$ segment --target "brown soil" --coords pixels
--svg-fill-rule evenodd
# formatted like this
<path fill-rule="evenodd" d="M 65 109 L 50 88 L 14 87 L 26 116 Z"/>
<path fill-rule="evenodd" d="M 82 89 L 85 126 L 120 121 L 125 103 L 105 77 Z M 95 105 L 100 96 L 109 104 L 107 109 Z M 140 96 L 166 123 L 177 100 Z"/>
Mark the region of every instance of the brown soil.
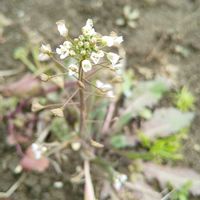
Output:
<path fill-rule="evenodd" d="M 43 36 L 44 40 L 54 44 L 59 40 L 58 35 L 56 31 L 55 22 L 61 19 L 65 19 L 70 26 L 70 30 L 73 35 L 78 35 L 78 32 L 88 18 L 94 18 L 96 29 L 103 34 L 109 34 L 109 31 L 113 30 L 124 36 L 125 41 L 124 44 L 128 57 L 128 66 L 134 69 L 138 73 L 140 67 L 149 68 L 153 70 L 157 70 L 170 64 L 177 66 L 179 70 L 178 79 L 180 85 L 187 85 L 196 96 L 197 102 L 196 118 L 192 126 L 190 137 L 186 143 L 184 151 L 187 165 L 191 165 L 195 169 L 200 171 L 200 154 L 193 149 L 194 144 L 200 144 L 199 130 L 200 110 L 199 100 L 200 96 L 200 86 L 199 82 L 200 76 L 200 51 L 200 0 L 157 0 L 156 3 L 146 3 L 154 1 L 148 0 L 64 0 L 1 0 L 0 5 L 0 11 L 8 17 L 12 19 L 14 23 L 9 27 L 6 28 L 4 34 L 6 41 L 0 45 L 0 69 L 5 69 L 16 68 L 20 66 L 12 57 L 13 50 L 19 46 L 23 46 L 28 39 L 24 32 L 24 28 L 37 32 Z M 71 200 L 82 199 L 81 194 L 75 193 L 76 189 L 66 181 L 64 177 L 58 175 L 52 170 L 41 175 L 35 174 L 30 174 L 23 185 L 19 189 L 11 198 L 13 200 L 37 200 L 41 199 L 50 200 Z M 18 161 L 14 148 L 11 148 L 5 145 L 5 134 L 1 133 L 0 155 L 1 157 L 0 168 L 0 191 L 4 191 L 19 178 L 12 172 Z M 139 9 L 141 14 L 138 22 L 138 26 L 135 30 L 128 27 L 119 27 L 115 24 L 115 20 L 122 15 L 122 7 L 127 4 Z M 184 57 L 173 52 L 176 45 L 181 45 L 189 51 L 189 56 Z M 54 189 L 53 183 L 61 179 L 64 183 L 63 189 Z"/>

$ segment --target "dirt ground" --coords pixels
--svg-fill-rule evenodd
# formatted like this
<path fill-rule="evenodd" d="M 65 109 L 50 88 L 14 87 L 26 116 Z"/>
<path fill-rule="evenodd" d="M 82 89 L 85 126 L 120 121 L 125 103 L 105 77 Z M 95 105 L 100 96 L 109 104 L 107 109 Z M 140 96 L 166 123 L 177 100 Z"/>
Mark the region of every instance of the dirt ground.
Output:
<path fill-rule="evenodd" d="M 103 34 L 108 34 L 112 30 L 124 36 L 124 46 L 127 53 L 128 63 L 127 67 L 134 69 L 136 73 L 140 73 L 140 67 L 145 69 L 160 70 L 170 65 L 177 66 L 179 71 L 177 76 L 178 84 L 188 86 L 196 97 L 197 103 L 196 117 L 191 129 L 191 133 L 184 147 L 185 164 L 191 166 L 196 170 L 200 172 L 200 152 L 194 151 L 194 144 L 200 144 L 200 102 L 200 86 L 199 82 L 200 78 L 200 4 L 200 0 L 113 0 L 30 0 L 0 0 L 0 12 L 14 21 L 11 26 L 6 28 L 4 34 L 6 41 L 0 44 L 0 69 L 8 69 L 21 67 L 12 57 L 13 51 L 16 47 L 25 45 L 28 39 L 24 30 L 30 30 L 43 36 L 44 40 L 54 44 L 58 42 L 59 38 L 56 29 L 55 22 L 61 19 L 65 19 L 70 28 L 70 32 L 75 36 L 88 18 L 94 19 L 96 29 Z M 35 174 L 29 175 L 24 184 L 11 198 L 13 200 L 38 200 L 42 199 L 49 200 L 62 200 L 67 199 L 71 200 L 82 199 L 81 194 L 74 193 L 75 189 L 61 176 L 50 170 L 44 174 L 40 175 Z M 13 174 L 13 170 L 18 163 L 18 159 L 15 155 L 15 150 L 5 145 L 1 142 L 0 147 L 0 178 L 0 191 L 4 191 L 17 180 L 17 176 Z M 122 7 L 127 4 L 140 10 L 140 16 L 137 28 L 133 29 L 126 26 L 122 27 L 116 26 L 115 20 L 122 15 Z M 62 180 L 65 183 L 63 189 L 54 189 L 53 182 Z M 186 56 L 176 50 L 177 46 L 181 46 L 188 51 Z M 2 130 L 0 136 L 2 142 L 5 141 L 5 135 Z M 68 186 L 68 190 L 64 189 Z"/>

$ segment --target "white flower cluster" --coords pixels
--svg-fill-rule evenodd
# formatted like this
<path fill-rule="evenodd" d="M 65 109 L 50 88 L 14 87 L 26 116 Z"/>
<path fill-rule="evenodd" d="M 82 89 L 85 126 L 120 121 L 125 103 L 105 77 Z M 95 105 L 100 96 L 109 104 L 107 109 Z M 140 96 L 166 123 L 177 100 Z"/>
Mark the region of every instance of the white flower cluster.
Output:
<path fill-rule="evenodd" d="M 59 59 L 65 59 L 69 57 L 74 58 L 77 62 L 68 66 L 68 72 L 69 76 L 78 76 L 79 68 L 81 68 L 86 73 L 90 71 L 94 66 L 99 64 L 101 59 L 106 58 L 110 63 L 110 68 L 114 70 L 118 70 L 120 56 L 118 54 L 111 52 L 107 52 L 102 49 L 106 47 L 118 46 L 123 41 L 123 37 L 114 35 L 115 36 L 102 36 L 96 32 L 93 26 L 93 21 L 90 19 L 88 19 L 84 27 L 82 27 L 82 34 L 78 37 L 74 39 L 71 39 L 68 34 L 68 30 L 65 24 L 64 20 L 59 21 L 56 23 L 59 32 L 65 39 L 64 43 L 59 46 L 56 50 L 56 54 L 61 58 Z M 49 44 L 45 45 L 42 45 L 41 49 L 41 53 L 40 57 L 45 61 L 45 55 L 49 56 L 53 53 Z M 113 96 L 110 91 L 107 96 Z M 101 87 L 100 85 L 100 89 L 102 89 Z"/>
<path fill-rule="evenodd" d="M 46 147 L 43 146 L 36 143 L 34 143 L 31 145 L 32 151 L 36 160 L 39 160 L 42 156 L 43 153 L 47 150 Z"/>
<path fill-rule="evenodd" d="M 127 180 L 128 178 L 126 174 L 117 174 L 114 180 L 113 185 L 116 190 L 119 191 Z"/>

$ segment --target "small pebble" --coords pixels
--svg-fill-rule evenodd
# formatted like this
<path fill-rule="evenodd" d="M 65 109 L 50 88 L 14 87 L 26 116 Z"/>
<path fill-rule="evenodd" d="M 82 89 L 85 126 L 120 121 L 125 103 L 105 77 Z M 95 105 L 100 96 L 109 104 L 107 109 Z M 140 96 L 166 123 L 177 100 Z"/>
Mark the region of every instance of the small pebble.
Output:
<path fill-rule="evenodd" d="M 71 144 L 71 146 L 74 151 L 78 151 L 80 149 L 81 145 L 81 143 L 79 142 L 75 142 Z"/>
<path fill-rule="evenodd" d="M 199 144 L 195 144 L 193 147 L 195 151 L 200 152 L 200 145 Z"/>
<path fill-rule="evenodd" d="M 20 174 L 22 171 L 22 166 L 21 165 L 17 165 L 15 169 L 14 170 L 15 175 L 16 174 Z"/>
<path fill-rule="evenodd" d="M 59 181 L 55 181 L 57 182 L 54 182 L 53 186 L 55 187 L 53 188 L 59 189 L 63 188 L 63 182 Z"/>

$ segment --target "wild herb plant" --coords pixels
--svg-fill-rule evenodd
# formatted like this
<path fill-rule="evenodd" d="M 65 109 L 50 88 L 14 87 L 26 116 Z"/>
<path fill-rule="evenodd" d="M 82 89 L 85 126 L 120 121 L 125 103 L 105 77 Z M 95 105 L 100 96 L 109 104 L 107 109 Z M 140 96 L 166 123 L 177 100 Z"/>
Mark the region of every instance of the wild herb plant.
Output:
<path fill-rule="evenodd" d="M 87 113 L 87 109 L 85 106 L 85 96 L 86 84 L 91 86 L 95 88 L 97 93 L 98 91 L 101 95 L 110 98 L 114 98 L 113 86 L 109 83 L 105 83 L 99 80 L 95 80 L 96 83 L 89 81 L 98 71 L 103 70 L 110 70 L 116 72 L 120 70 L 120 66 L 119 62 L 120 56 L 117 54 L 112 52 L 108 52 L 104 50 L 107 47 L 111 47 L 120 44 L 123 40 L 122 36 L 103 36 L 96 32 L 93 27 L 93 23 L 91 19 L 88 19 L 85 26 L 82 29 L 82 33 L 79 37 L 72 39 L 68 33 L 68 30 L 65 25 L 64 21 L 57 22 L 58 30 L 61 36 L 65 37 L 65 41 L 57 49 L 56 47 L 56 52 L 53 52 L 49 44 L 45 45 L 42 45 L 41 50 L 40 59 L 44 60 L 50 57 L 55 61 L 61 65 L 68 74 L 74 78 L 78 81 L 77 89 L 71 97 L 66 101 L 70 101 L 78 92 L 80 99 L 80 104 L 79 108 L 80 110 L 79 131 L 79 135 L 82 139 L 86 136 L 83 130 L 87 124 L 85 124 Z M 65 65 L 56 60 L 55 55 L 59 56 L 61 60 L 67 60 L 71 59 L 69 64 L 65 66 Z M 98 68 L 99 65 L 102 68 Z M 91 72 L 90 74 L 87 72 Z"/>
<path fill-rule="evenodd" d="M 76 135 L 80 140 L 72 145 L 74 149 L 81 147 L 83 149 L 87 150 L 89 142 L 92 142 L 94 147 L 102 146 L 101 144 L 93 140 L 93 136 L 88 131 L 88 118 L 91 114 L 90 112 L 95 112 L 95 110 L 88 111 L 88 105 L 85 101 L 89 101 L 96 95 L 105 98 L 115 99 L 114 87 L 112 79 L 120 78 L 122 70 L 122 65 L 120 62 L 120 56 L 113 52 L 109 51 L 109 47 L 119 46 L 123 40 L 123 36 L 118 36 L 114 33 L 109 36 L 103 36 L 95 31 L 92 20 L 88 19 L 85 26 L 82 29 L 82 34 L 75 38 L 71 37 L 67 28 L 63 20 L 57 22 L 57 27 L 60 34 L 65 40 L 62 44 L 57 47 L 55 53 L 49 44 L 43 44 L 41 47 L 40 60 L 45 60 L 51 58 L 64 69 L 64 71 L 68 76 L 77 80 L 77 87 L 73 93 L 65 102 L 62 107 L 51 110 L 55 115 L 62 116 L 65 109 L 71 101 L 79 92 L 79 100 L 78 104 L 79 112 L 79 128 Z M 91 159 L 84 155 L 85 175 L 85 195 L 86 195 L 85 199 L 95 199 L 92 187 L 89 169 L 89 160 Z M 36 157 L 40 156 L 38 152 L 42 150 L 34 143 L 32 146 Z M 104 74 L 110 71 L 115 75 L 107 78 L 113 78 L 106 82 L 106 75 Z M 100 73 L 100 77 L 102 80 L 97 79 Z"/>

